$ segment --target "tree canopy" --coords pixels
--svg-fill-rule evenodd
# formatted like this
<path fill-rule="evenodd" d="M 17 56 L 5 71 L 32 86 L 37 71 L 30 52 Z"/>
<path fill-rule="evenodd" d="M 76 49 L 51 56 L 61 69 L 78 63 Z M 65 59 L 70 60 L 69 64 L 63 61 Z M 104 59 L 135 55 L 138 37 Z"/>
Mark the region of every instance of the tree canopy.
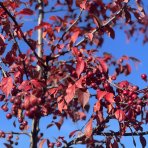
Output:
<path fill-rule="evenodd" d="M 122 30 L 128 39 L 133 38 L 136 33 L 141 34 L 138 38 L 142 39 L 143 44 L 146 44 L 148 40 L 148 16 L 144 10 L 145 6 L 142 0 L 112 0 L 103 2 L 102 0 L 57 0 L 53 1 L 43 0 L 26 0 L 25 2 L 20 0 L 4 0 L 0 5 L 0 69 L 1 73 L 0 88 L 0 96 L 1 114 L 4 114 L 8 120 L 12 120 L 14 128 L 6 132 L 4 127 L 0 127 L 0 138 L 5 138 L 4 145 L 8 148 L 18 145 L 20 135 L 28 136 L 30 139 L 30 148 L 41 148 L 44 144 L 48 147 L 75 147 L 79 144 L 84 144 L 88 147 L 92 148 L 96 147 L 100 148 L 104 147 L 115 148 L 120 146 L 125 147 L 121 142 L 122 136 L 131 136 L 133 139 L 133 143 L 136 147 L 134 136 L 138 136 L 143 148 L 146 147 L 146 140 L 144 136 L 148 134 L 143 126 L 148 124 L 148 88 L 141 88 L 126 80 L 126 77 L 132 73 L 130 62 L 131 61 L 136 65 L 141 61 L 135 57 L 124 55 L 117 60 L 113 55 L 107 52 L 100 54 L 99 50 L 105 42 L 105 34 L 110 38 L 115 39 L 117 30 Z M 55 139 L 52 138 L 54 133 L 45 138 L 40 123 L 43 118 L 47 118 L 46 126 L 48 130 L 54 126 L 61 130 L 61 126 L 65 126 L 66 119 L 71 120 L 75 123 L 84 120 L 85 124 L 81 126 L 81 129 L 76 129 L 67 135 L 59 136 L 54 135 Z M 109 130 L 109 125 L 112 120 L 116 120 L 120 130 Z M 140 80 L 147 82 L 147 74 L 143 73 Z M 116 79 L 121 75 L 125 77 L 123 82 Z M 98 140 L 99 135 L 104 138 Z M 52 122 L 47 122 L 49 117 Z"/>

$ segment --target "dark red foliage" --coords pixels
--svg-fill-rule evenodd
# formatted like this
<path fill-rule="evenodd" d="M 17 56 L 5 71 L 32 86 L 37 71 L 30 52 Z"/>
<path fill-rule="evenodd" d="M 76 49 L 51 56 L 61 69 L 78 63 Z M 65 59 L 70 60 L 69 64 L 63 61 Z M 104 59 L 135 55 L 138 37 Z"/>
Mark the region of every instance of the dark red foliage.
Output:
<path fill-rule="evenodd" d="M 3 0 L 0 4 L 0 54 L 1 58 L 0 65 L 1 76 L 0 87 L 0 104 L 3 112 L 10 112 L 5 114 L 6 118 L 13 120 L 14 131 L 0 131 L 0 138 L 7 138 L 8 143 L 4 143 L 6 147 L 12 147 L 13 144 L 18 144 L 18 142 L 12 142 L 14 135 L 18 134 L 31 135 L 31 148 L 37 147 L 42 148 L 46 142 L 48 147 L 70 147 L 75 144 L 86 144 L 86 147 L 97 147 L 106 145 L 109 147 L 119 147 L 122 136 L 129 136 L 140 135 L 140 141 L 143 147 L 147 146 L 144 136 L 148 133 L 144 132 L 143 125 L 148 123 L 148 114 L 147 107 L 148 91 L 147 87 L 142 89 L 128 81 L 127 82 L 126 77 L 132 73 L 131 61 L 136 65 L 141 62 L 136 57 L 126 56 L 125 55 L 116 60 L 110 53 L 104 52 L 98 52 L 98 48 L 103 45 L 105 39 L 104 35 L 107 34 L 109 38 L 116 39 L 116 31 L 120 29 L 125 32 L 128 40 L 137 33 L 143 35 L 143 43 L 146 44 L 148 40 L 147 27 L 148 18 L 141 0 L 135 0 L 134 7 L 129 0 L 117 0 L 106 2 L 99 0 L 68 0 L 64 1 L 60 0 L 51 1 L 45 0 L 40 0 L 36 1 L 30 0 L 24 2 L 20 0 L 14 1 Z M 69 134 L 69 138 L 74 138 L 68 140 L 53 133 L 45 139 L 42 133 L 42 128 L 38 126 L 41 119 L 47 117 L 51 118 L 45 126 L 48 130 L 54 126 L 61 130 L 67 120 L 78 122 L 85 119 L 85 124 L 79 129 L 72 130 Z M 119 123 L 119 131 L 116 132 L 117 129 L 111 131 L 108 126 L 113 119 Z M 98 141 L 95 135 L 99 135 L 104 136 L 104 139 Z M 142 74 L 141 77 L 147 83 L 147 74 Z M 120 75 L 125 75 L 125 81 L 120 81 Z M 15 132 L 15 128 L 20 129 L 21 132 Z M 53 136 L 56 141 L 50 141 Z M 127 129 L 132 129 L 129 134 Z M 136 144 L 133 138 L 134 145 Z"/>

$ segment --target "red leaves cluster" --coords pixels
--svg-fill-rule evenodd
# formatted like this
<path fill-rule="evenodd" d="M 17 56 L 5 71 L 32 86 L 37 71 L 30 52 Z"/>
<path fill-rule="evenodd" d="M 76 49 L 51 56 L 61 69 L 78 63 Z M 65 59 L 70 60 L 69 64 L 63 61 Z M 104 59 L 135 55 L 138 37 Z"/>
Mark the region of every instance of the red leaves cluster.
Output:
<path fill-rule="evenodd" d="M 20 19 L 17 23 L 18 17 L 22 18 L 26 16 L 32 17 L 36 12 L 39 13 L 40 4 L 35 1 L 23 2 L 19 1 L 5 2 L 0 2 L 0 24 L 1 28 L 0 41 L 0 52 L 2 64 L 0 65 L 0 69 L 3 75 L 0 84 L 1 93 L 0 101 L 3 102 L 1 109 L 6 112 L 11 111 L 6 117 L 16 117 L 20 123 L 20 130 L 26 129 L 30 126 L 23 125 L 25 120 L 29 118 L 36 119 L 49 115 L 53 117 L 52 121 L 48 124 L 47 128 L 56 125 L 59 130 L 62 126 L 65 118 L 70 118 L 74 122 L 88 118 L 87 114 L 91 114 L 91 118 L 87 122 L 83 132 L 80 130 L 75 130 L 69 134 L 70 138 L 80 134 L 82 137 L 82 142 L 86 143 L 88 147 L 95 147 L 96 140 L 93 134 L 101 134 L 107 129 L 111 119 L 116 119 L 119 121 L 120 129 L 117 136 L 104 136 L 107 144 L 111 147 L 118 147 L 118 143 L 120 136 L 125 134 L 127 128 L 133 125 L 133 128 L 138 131 L 143 131 L 142 124 L 147 123 L 148 114 L 145 109 L 147 100 L 147 88 L 142 90 L 127 81 L 113 82 L 119 75 L 123 73 L 127 76 L 133 71 L 128 61 L 131 60 L 136 64 L 141 62 L 134 57 L 122 56 L 119 60 L 115 60 L 111 54 L 105 53 L 97 55 L 97 46 L 102 46 L 104 39 L 103 33 L 107 33 L 114 40 L 116 31 L 114 28 L 117 24 L 118 19 L 125 19 L 124 25 L 129 25 L 130 30 L 125 31 L 129 39 L 137 30 L 144 34 L 147 29 L 147 19 L 140 0 L 136 0 L 137 8 L 133 8 L 128 4 L 129 0 L 114 1 L 114 3 L 105 3 L 102 1 L 92 0 L 94 1 L 78 0 L 57 1 L 53 7 L 47 12 L 48 0 L 43 0 L 44 12 L 45 18 L 49 18 L 48 21 L 42 20 L 40 24 L 35 24 L 27 25 Z M 38 137 L 40 142 L 38 147 L 43 147 L 43 144 L 47 141 L 47 144 L 53 144 L 47 147 L 57 146 L 61 148 L 62 143 L 67 144 L 63 137 L 59 137 L 54 144 L 47 139 Z M 146 141 L 144 137 L 140 135 L 140 140 L 144 148 L 146 145 Z M 64 13 L 60 16 L 59 7 L 64 10 L 68 10 L 68 15 Z M 41 58 L 36 52 L 38 48 L 43 48 Z M 144 43 L 148 41 L 147 34 L 144 37 Z M 81 11 L 78 16 L 76 7 Z M 36 33 L 41 33 L 38 39 Z M 136 117 L 140 115 L 141 121 Z M 9 51 L 5 54 L 2 54 L 6 51 Z M 12 106 L 10 110 L 7 107 Z M 25 28 L 26 32 L 22 32 Z M 111 135 L 115 132 L 111 131 Z M 141 25 L 136 25 L 137 22 Z M 112 67 L 111 72 L 109 67 Z M 0 132 L 0 137 L 3 135 Z M 50 14 L 50 18 L 47 14 Z M 8 66 L 5 68 L 2 66 Z M 92 17 L 94 21 L 93 24 Z M 93 126 L 98 128 L 93 128 Z"/>

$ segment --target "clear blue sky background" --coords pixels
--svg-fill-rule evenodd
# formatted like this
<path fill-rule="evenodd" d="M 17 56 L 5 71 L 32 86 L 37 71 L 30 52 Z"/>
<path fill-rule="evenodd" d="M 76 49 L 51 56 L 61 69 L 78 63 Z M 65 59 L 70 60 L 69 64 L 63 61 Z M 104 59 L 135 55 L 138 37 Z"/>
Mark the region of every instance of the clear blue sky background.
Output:
<path fill-rule="evenodd" d="M 139 86 L 142 88 L 147 86 L 147 82 L 142 81 L 140 76 L 143 72 L 144 73 L 148 74 L 148 44 L 143 45 L 142 43 L 141 36 L 139 36 L 139 41 L 135 41 L 134 37 L 128 42 L 126 41 L 126 37 L 122 30 L 116 30 L 116 36 L 114 40 L 111 39 L 107 36 L 105 36 L 105 42 L 100 50 L 100 52 L 107 52 L 112 53 L 112 55 L 116 58 L 118 58 L 122 56 L 122 55 L 126 55 L 135 57 L 141 60 L 141 64 L 139 64 L 137 70 L 133 65 L 132 69 L 132 73 L 130 76 L 126 77 L 122 76 L 118 79 L 117 78 L 117 82 L 123 80 L 128 80 L 134 84 Z M 45 132 L 45 138 L 48 137 L 52 137 L 50 141 L 54 141 L 54 137 L 61 136 L 59 135 L 63 136 L 64 135 L 68 140 L 68 134 L 72 131 L 76 129 L 81 128 L 84 122 L 73 123 L 71 120 L 65 120 L 65 124 L 62 127 L 60 131 L 58 131 L 57 127 L 53 125 L 53 128 L 46 129 L 46 125 L 51 122 L 52 116 L 48 116 L 50 117 L 43 118 L 41 121 L 40 127 L 42 132 Z M 11 130 L 15 131 L 15 128 L 13 127 L 12 123 L 15 119 L 14 117 L 12 120 L 8 121 L 3 113 L 4 112 L 0 110 L 0 129 L 5 129 L 5 131 L 11 131 Z M 14 146 L 14 148 L 28 148 L 29 146 L 29 141 L 30 139 L 25 136 L 20 136 L 19 144 L 18 146 Z M 131 137 L 124 137 L 123 136 L 122 141 L 125 145 L 126 148 L 134 148 L 133 142 Z M 118 132 L 118 125 L 116 120 L 114 120 L 110 125 L 111 129 L 116 129 Z M 142 148 L 140 143 L 139 141 L 139 137 L 135 137 L 137 148 Z M 0 148 L 4 148 L 6 147 L 2 145 L 4 140 L 0 138 Z M 75 148 L 85 148 L 85 146 L 79 145 L 75 146 L 73 147 Z M 143 136 L 146 138 L 147 142 L 148 143 L 148 136 Z M 148 5 L 148 2 L 146 2 L 146 9 Z M 94 102 L 92 99 L 91 101 L 92 105 Z M 146 128 L 146 125 L 144 129 L 148 129 L 148 125 Z M 43 148 L 46 148 L 45 144 Z M 148 144 L 147 144 L 147 145 L 148 148 Z"/>

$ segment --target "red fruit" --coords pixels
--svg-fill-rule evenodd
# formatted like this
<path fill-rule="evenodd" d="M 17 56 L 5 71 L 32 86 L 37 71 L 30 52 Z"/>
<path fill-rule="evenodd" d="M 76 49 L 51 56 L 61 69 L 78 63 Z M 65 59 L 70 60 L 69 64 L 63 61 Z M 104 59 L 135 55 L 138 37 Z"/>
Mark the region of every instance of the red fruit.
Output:
<path fill-rule="evenodd" d="M 139 99 L 137 102 L 138 105 L 141 105 L 142 104 L 142 100 Z"/>
<path fill-rule="evenodd" d="M 7 112 L 8 110 L 8 109 L 7 105 L 4 105 L 0 108 L 4 111 Z"/>
<path fill-rule="evenodd" d="M 12 115 L 13 114 L 10 113 L 6 114 L 6 118 L 9 119 L 13 118 L 12 117 Z"/>
<path fill-rule="evenodd" d="M 145 74 L 141 74 L 141 78 L 144 80 L 148 79 L 147 78 L 147 75 Z"/>
<path fill-rule="evenodd" d="M 10 97 L 10 102 L 13 103 L 14 103 L 15 98 L 13 96 L 11 99 Z"/>
<path fill-rule="evenodd" d="M 88 62 L 92 61 L 93 58 L 92 57 L 88 57 Z"/>
<path fill-rule="evenodd" d="M 123 94 L 126 95 L 130 94 L 129 93 L 129 91 L 127 90 L 123 90 Z"/>
<path fill-rule="evenodd" d="M 131 96 L 133 100 L 137 98 L 137 94 L 134 94 Z"/>
<path fill-rule="evenodd" d="M 49 143 L 48 146 L 49 148 L 53 148 L 54 146 L 54 144 L 53 143 Z"/>
<path fill-rule="evenodd" d="M 8 134 L 8 138 L 10 139 L 13 138 L 13 134 Z"/>
<path fill-rule="evenodd" d="M 3 101 L 5 97 L 5 95 L 0 94 L 0 101 Z"/>
<path fill-rule="evenodd" d="M 21 124 L 19 127 L 20 130 L 24 130 L 24 125 Z"/>
<path fill-rule="evenodd" d="M 28 123 L 27 121 L 23 121 L 22 125 L 26 126 Z"/>
<path fill-rule="evenodd" d="M 87 77 L 89 77 L 93 75 L 93 72 L 89 71 L 87 74 Z"/>
<path fill-rule="evenodd" d="M 132 90 L 135 91 L 139 90 L 139 87 L 137 86 L 133 86 Z"/>
<path fill-rule="evenodd" d="M 23 122 L 23 118 L 18 118 L 18 122 L 21 123 Z"/>
<path fill-rule="evenodd" d="M 110 87 L 109 83 L 104 83 L 104 88 L 107 89 Z"/>
<path fill-rule="evenodd" d="M 116 76 L 112 76 L 111 78 L 112 80 L 116 80 Z"/>
<path fill-rule="evenodd" d="M 62 145 L 62 143 L 58 141 L 56 144 L 57 147 L 61 147 Z"/>
<path fill-rule="evenodd" d="M 6 137 L 4 136 L 6 136 L 4 132 L 2 132 L 1 137 L 4 138 Z"/>
<path fill-rule="evenodd" d="M 16 105 L 20 105 L 22 101 L 20 100 L 22 99 L 16 98 L 14 101 L 14 102 Z"/>

